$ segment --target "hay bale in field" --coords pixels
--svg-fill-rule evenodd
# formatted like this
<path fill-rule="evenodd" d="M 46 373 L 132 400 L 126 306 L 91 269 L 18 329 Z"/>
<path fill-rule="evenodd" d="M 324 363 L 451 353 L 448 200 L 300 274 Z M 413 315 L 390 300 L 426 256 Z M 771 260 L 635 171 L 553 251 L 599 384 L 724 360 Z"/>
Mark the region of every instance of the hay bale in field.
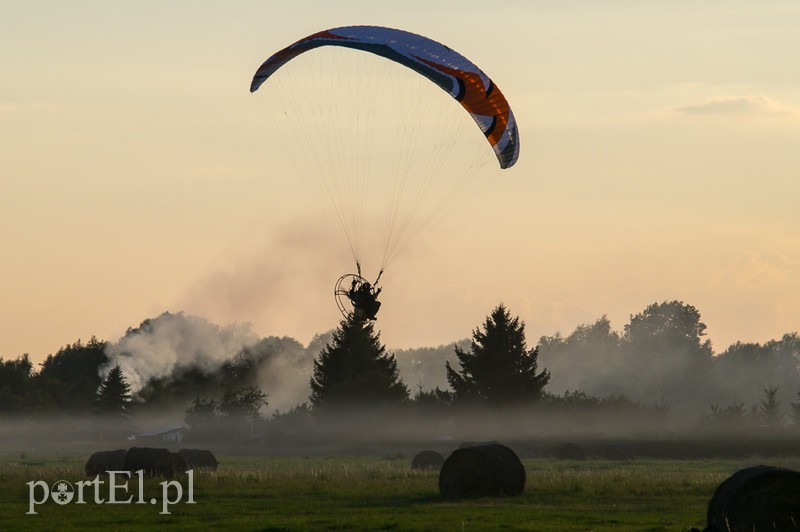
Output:
<path fill-rule="evenodd" d="M 708 506 L 706 532 L 731 532 L 769 530 L 779 530 L 783 531 L 800 530 L 800 472 L 786 469 L 762 465 L 740 470 L 721 483 L 716 490 Z"/>
<path fill-rule="evenodd" d="M 525 470 L 516 454 L 508 447 L 497 443 L 457 449 L 446 459 L 440 471 L 439 486 L 441 497 L 448 498 L 518 495 L 524 491 L 526 477 Z"/>
<path fill-rule="evenodd" d="M 180 476 L 185 474 L 189 468 L 188 468 L 184 458 L 177 453 L 171 452 L 170 453 L 171 462 L 172 466 L 173 476 Z"/>
<path fill-rule="evenodd" d="M 85 471 L 87 476 L 95 476 L 100 474 L 104 474 L 108 471 L 124 471 L 124 464 L 127 451 L 123 449 L 108 451 L 101 451 L 93 453 L 88 460 L 85 466 Z"/>
<path fill-rule="evenodd" d="M 586 454 L 584 450 L 580 445 L 570 442 L 560 444 L 557 450 L 557 455 L 559 460 L 586 460 Z"/>
<path fill-rule="evenodd" d="M 219 463 L 211 451 L 199 449 L 180 449 L 177 454 L 181 456 L 184 460 L 187 468 L 192 469 L 208 469 L 216 471 Z"/>
<path fill-rule="evenodd" d="M 445 460 L 441 454 L 435 451 L 429 450 L 425 450 L 418 453 L 413 457 L 411 465 L 411 470 L 440 470 Z"/>
<path fill-rule="evenodd" d="M 170 478 L 184 474 L 187 468 L 184 460 L 178 453 L 172 453 L 166 449 L 158 448 L 132 447 L 128 451 L 125 457 L 124 466 L 124 470 L 129 471 L 133 474 L 142 469 L 145 476 L 152 477 L 165 477 Z"/>
<path fill-rule="evenodd" d="M 636 455 L 634 446 L 630 443 L 613 443 L 605 445 L 604 449 L 604 458 L 612 460 L 635 460 Z"/>

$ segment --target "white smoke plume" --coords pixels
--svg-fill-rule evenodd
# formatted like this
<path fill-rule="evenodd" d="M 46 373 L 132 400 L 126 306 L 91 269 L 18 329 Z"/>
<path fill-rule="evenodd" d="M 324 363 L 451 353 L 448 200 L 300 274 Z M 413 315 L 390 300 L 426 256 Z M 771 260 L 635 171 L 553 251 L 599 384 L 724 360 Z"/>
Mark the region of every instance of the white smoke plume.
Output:
<path fill-rule="evenodd" d="M 254 345 L 259 339 L 252 331 L 249 324 L 235 324 L 219 327 L 202 318 L 183 314 L 165 313 L 156 318 L 147 320 L 137 329 L 130 329 L 118 342 L 109 344 L 106 351 L 110 361 L 100 372 L 104 376 L 111 367 L 120 365 L 133 393 L 140 390 L 150 379 L 168 377 L 178 368 L 196 367 L 206 372 L 214 371 L 244 348 Z"/>
<path fill-rule="evenodd" d="M 206 275 L 192 283 L 176 303 L 177 308 L 202 316 L 216 323 L 243 322 L 252 323 L 261 334 L 286 335 L 308 341 L 318 332 L 333 328 L 340 316 L 332 300 L 332 290 L 336 279 L 350 267 L 355 268 L 354 262 L 349 264 L 342 259 L 340 242 L 323 223 L 314 218 L 301 218 L 286 226 L 276 228 L 273 236 L 251 249 L 232 254 Z"/>

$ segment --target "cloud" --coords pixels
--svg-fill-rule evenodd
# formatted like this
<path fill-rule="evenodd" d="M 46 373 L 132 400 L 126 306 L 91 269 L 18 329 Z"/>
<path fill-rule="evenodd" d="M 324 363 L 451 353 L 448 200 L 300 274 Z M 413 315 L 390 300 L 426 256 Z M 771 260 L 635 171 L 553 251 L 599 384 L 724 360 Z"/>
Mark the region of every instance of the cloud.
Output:
<path fill-rule="evenodd" d="M 760 252 L 753 251 L 742 253 L 723 270 L 718 275 L 715 284 L 719 286 L 733 287 L 740 293 L 754 293 L 763 294 L 768 291 L 781 292 L 787 292 L 796 283 L 800 269 L 800 263 L 777 251 L 766 251 Z"/>
<path fill-rule="evenodd" d="M 746 95 L 740 96 L 726 95 L 714 97 L 702 103 L 684 105 L 670 108 L 670 111 L 679 113 L 697 115 L 753 116 L 777 116 L 800 117 L 800 109 L 783 104 L 763 95 Z"/>

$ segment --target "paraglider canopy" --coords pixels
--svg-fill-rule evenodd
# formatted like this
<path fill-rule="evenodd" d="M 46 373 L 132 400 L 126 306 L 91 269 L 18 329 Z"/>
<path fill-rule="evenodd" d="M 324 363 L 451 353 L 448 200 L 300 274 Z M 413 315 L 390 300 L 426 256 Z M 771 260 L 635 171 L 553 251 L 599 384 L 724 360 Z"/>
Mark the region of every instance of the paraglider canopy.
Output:
<path fill-rule="evenodd" d="M 271 55 L 256 69 L 249 91 L 259 93 L 274 122 L 270 132 L 271 138 L 284 144 L 279 155 L 294 164 L 296 173 L 324 199 L 345 237 L 357 265 L 362 261 L 362 244 L 368 241 L 370 252 L 382 249 L 381 270 L 425 229 L 433 225 L 455 198 L 465 192 L 481 171 L 511 168 L 519 157 L 520 145 L 516 119 L 502 91 L 478 66 L 448 46 L 423 36 L 398 29 L 375 26 L 346 26 L 324 30 L 305 37 Z M 335 286 L 336 303 L 342 314 L 374 321 L 380 307 L 378 282 L 370 283 L 363 277 L 359 271 L 341 276 Z M 378 219 L 384 220 L 384 237 L 366 239 L 366 228 L 372 229 Z M 353 58 L 354 69 L 341 68 L 344 58 Z"/>
<path fill-rule="evenodd" d="M 274 73 L 285 64 L 302 53 L 323 46 L 339 46 L 366 51 L 389 59 L 405 66 L 425 76 L 456 99 L 473 118 L 494 150 L 501 168 L 508 168 L 514 165 L 519 155 L 519 137 L 515 118 L 506 99 L 500 90 L 486 74 L 467 58 L 448 47 L 429 38 L 402 30 L 376 26 L 348 26 L 329 29 L 310 35 L 275 53 L 260 66 L 252 79 L 250 91 L 254 92 Z"/>

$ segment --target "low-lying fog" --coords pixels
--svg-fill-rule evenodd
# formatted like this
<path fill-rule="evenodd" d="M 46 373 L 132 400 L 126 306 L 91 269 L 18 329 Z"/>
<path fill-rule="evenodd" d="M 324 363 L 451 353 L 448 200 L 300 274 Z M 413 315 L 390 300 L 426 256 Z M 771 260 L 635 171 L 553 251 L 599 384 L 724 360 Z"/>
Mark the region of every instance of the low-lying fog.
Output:
<path fill-rule="evenodd" d="M 556 334 L 527 342 L 539 346 L 538 367 L 551 373 L 543 398 L 527 406 L 477 406 L 448 404 L 445 362 L 459 368 L 454 345 L 393 351 L 401 378 L 410 392 L 408 403 L 389 408 L 339 408 L 317 413 L 309 410 L 310 380 L 318 354 L 331 340 L 331 332 L 318 336 L 305 346 L 288 337 L 258 338 L 247 325 L 218 326 L 198 317 L 167 313 L 142 323 L 114 343 L 101 343 L 105 361 L 97 371 L 102 376 L 119 364 L 134 396 L 134 407 L 126 420 L 108 419 L 60 405 L 50 409 L 5 410 L 0 422 L 0 450 L 14 452 L 30 450 L 91 450 L 99 446 L 166 445 L 173 447 L 207 445 L 249 452 L 388 451 L 422 446 L 446 448 L 468 441 L 548 442 L 583 440 L 769 439 L 782 440 L 799 433 L 796 421 L 800 415 L 798 367 L 800 338 L 794 333 L 765 344 L 735 344 L 721 353 L 713 353 L 697 314 L 676 327 L 674 314 L 667 319 L 645 312 L 632 318 L 623 332 L 613 331 L 606 317 L 579 327 L 567 336 Z M 268 396 L 259 417 L 217 417 L 200 427 L 187 422 L 187 409 L 196 399 L 219 400 L 221 387 L 234 385 L 256 387 Z M 179 441 L 164 442 L 157 430 L 181 426 Z M 674 302 L 656 308 L 684 311 L 694 308 Z M 458 342 L 462 349 L 470 350 L 467 339 Z M 672 326 L 653 330 L 653 323 Z M 56 366 L 58 354 L 48 364 Z"/>

